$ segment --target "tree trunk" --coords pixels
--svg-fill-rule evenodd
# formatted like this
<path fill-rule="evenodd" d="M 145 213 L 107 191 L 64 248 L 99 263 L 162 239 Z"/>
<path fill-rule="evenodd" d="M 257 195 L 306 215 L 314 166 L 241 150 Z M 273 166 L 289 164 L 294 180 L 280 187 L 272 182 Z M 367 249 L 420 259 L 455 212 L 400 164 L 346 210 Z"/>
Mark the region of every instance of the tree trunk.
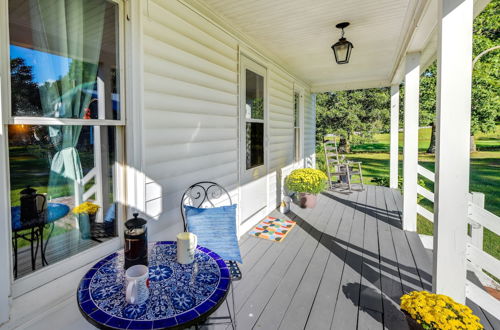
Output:
<path fill-rule="evenodd" d="M 431 132 L 430 143 L 428 148 L 426 152 L 430 154 L 434 154 L 435 152 L 436 132 L 436 126 L 434 122 L 433 122 L 431 126 Z"/>
<path fill-rule="evenodd" d="M 473 134 L 471 134 L 470 139 L 470 152 L 476 152 L 477 150 L 475 140 L 475 138 Z"/>

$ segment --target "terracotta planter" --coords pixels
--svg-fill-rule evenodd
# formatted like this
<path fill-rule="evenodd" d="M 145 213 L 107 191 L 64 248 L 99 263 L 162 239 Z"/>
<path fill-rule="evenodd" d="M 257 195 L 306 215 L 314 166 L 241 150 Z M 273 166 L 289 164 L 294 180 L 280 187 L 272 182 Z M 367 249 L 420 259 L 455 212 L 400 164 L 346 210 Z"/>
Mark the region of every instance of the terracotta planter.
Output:
<path fill-rule="evenodd" d="M 313 208 L 316 206 L 317 200 L 317 195 L 308 193 L 299 193 L 299 197 L 300 205 L 301 208 Z"/>
<path fill-rule="evenodd" d="M 420 324 L 415 320 L 411 317 L 412 316 L 405 311 L 402 311 L 404 314 L 410 330 L 424 330 L 424 329 L 421 324 Z"/>

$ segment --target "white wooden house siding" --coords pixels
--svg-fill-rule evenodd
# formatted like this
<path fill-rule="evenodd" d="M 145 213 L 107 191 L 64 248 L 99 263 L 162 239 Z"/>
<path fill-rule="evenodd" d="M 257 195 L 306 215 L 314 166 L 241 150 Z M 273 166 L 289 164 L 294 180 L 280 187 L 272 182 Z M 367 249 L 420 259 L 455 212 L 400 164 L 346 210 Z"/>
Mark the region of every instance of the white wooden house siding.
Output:
<path fill-rule="evenodd" d="M 166 230 L 170 238 L 182 229 L 179 211 L 179 202 L 183 192 L 192 183 L 204 180 L 216 181 L 228 189 L 234 202 L 238 202 L 239 177 L 238 140 L 238 81 L 239 41 L 179 2 L 163 0 L 153 0 L 143 7 L 143 56 L 144 60 L 143 129 L 145 189 L 145 201 L 144 210 L 148 217 L 158 220 L 150 222 L 151 232 L 155 233 Z M 268 210 L 274 209 L 278 203 L 277 174 L 281 168 L 293 162 L 293 106 L 294 78 L 278 69 L 276 65 L 257 57 L 258 62 L 263 63 L 268 71 L 268 197 Z M 308 128 L 314 127 L 314 115 L 310 95 L 306 93 L 308 125 L 305 129 L 305 136 L 314 136 L 314 132 L 308 132 Z M 314 153 L 314 147 L 308 146 L 307 155 Z"/>
<path fill-rule="evenodd" d="M 213 180 L 230 189 L 233 198 L 237 200 L 238 169 L 237 116 L 238 49 L 236 41 L 185 7 L 173 1 L 149 1 L 149 6 L 144 7 L 144 99 L 143 128 L 146 189 L 145 210 L 147 215 L 160 221 L 151 223 L 153 232 L 171 227 L 174 234 L 182 229 L 179 211 L 179 201 L 186 188 L 197 181 Z"/>
<path fill-rule="evenodd" d="M 269 71 L 269 116 L 268 114 L 269 122 L 268 128 L 269 140 L 269 182 L 268 180 L 269 188 L 269 195 L 268 207 L 272 208 L 280 203 L 279 197 L 280 192 L 277 184 L 279 180 L 281 168 L 293 162 L 293 103 L 293 85 L 293 80 L 285 74 L 276 70 Z"/>

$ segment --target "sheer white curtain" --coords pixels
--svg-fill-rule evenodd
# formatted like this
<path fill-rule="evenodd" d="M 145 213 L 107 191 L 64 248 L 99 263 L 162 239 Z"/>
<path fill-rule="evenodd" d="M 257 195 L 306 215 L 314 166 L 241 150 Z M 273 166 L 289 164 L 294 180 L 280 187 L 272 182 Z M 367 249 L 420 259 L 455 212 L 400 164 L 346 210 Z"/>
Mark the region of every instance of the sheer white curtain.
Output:
<path fill-rule="evenodd" d="M 76 118 L 83 118 L 85 110 L 89 105 L 96 80 L 101 50 L 106 4 L 105 0 L 30 0 L 30 12 L 33 35 L 33 45 L 37 51 L 37 61 L 47 64 L 42 68 L 54 76 L 60 76 L 56 81 L 48 81 L 39 87 L 42 107 L 45 117 Z M 77 188 L 83 176 L 82 168 L 79 154 L 76 148 L 81 132 L 82 126 L 49 126 L 51 140 L 56 151 L 51 161 L 51 169 L 48 190 L 48 195 L 54 197 L 61 194 L 61 185 L 68 184 Z M 74 189 L 75 197 L 77 204 L 81 198 L 79 189 Z"/>

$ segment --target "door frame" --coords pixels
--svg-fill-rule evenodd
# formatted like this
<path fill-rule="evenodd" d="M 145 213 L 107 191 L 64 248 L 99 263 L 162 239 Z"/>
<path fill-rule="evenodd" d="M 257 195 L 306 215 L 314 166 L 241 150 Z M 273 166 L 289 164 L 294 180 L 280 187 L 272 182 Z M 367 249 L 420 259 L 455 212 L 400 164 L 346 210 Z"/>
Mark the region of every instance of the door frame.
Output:
<path fill-rule="evenodd" d="M 269 104 L 268 81 L 268 69 L 266 65 L 247 54 L 240 49 L 239 56 L 238 85 L 238 105 L 237 110 L 238 132 L 238 165 L 239 205 L 238 236 L 239 237 L 253 226 L 253 221 L 248 221 L 250 219 L 243 219 L 241 207 L 242 195 L 242 187 L 249 181 L 250 172 L 256 170 L 256 168 L 246 170 L 246 149 L 243 145 L 243 132 L 246 131 L 246 118 L 244 117 L 246 93 L 246 68 L 264 77 L 264 120 L 264 164 L 260 166 L 263 172 L 257 177 L 261 179 L 265 177 L 266 185 L 266 203 L 263 209 L 251 217 L 257 216 L 264 212 L 268 214 L 269 186 Z"/>

